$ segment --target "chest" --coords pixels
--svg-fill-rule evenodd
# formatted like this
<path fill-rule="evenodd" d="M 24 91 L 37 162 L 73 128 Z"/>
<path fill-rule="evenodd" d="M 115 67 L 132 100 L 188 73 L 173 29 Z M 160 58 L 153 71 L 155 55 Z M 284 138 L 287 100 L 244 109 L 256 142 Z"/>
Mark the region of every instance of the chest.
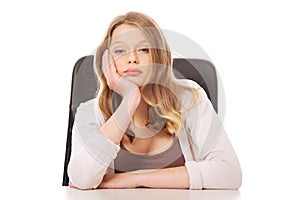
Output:
<path fill-rule="evenodd" d="M 118 173 L 138 170 L 151 169 L 158 169 L 182 166 L 185 164 L 185 160 L 181 150 L 181 148 L 177 137 L 172 139 L 171 143 L 167 144 L 163 149 L 159 149 L 159 151 L 153 152 L 153 151 L 145 153 L 134 153 L 130 151 L 125 147 L 121 144 L 121 148 L 115 160 L 114 161 L 114 165 L 115 173 Z"/>

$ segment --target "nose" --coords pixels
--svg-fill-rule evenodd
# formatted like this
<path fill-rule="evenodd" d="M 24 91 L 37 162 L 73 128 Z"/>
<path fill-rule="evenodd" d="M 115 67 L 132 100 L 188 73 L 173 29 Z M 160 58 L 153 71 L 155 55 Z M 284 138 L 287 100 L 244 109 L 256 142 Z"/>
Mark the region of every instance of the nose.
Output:
<path fill-rule="evenodd" d="M 139 62 L 137 57 L 135 51 L 131 51 L 128 56 L 128 64 L 138 64 L 138 62 Z"/>

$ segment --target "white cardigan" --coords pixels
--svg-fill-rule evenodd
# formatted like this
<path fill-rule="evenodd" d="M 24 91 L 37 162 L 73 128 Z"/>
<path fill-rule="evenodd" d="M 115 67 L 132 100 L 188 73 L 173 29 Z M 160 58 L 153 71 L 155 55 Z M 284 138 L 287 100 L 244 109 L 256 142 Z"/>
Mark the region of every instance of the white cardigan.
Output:
<path fill-rule="evenodd" d="M 188 172 L 190 184 L 190 189 L 237 189 L 240 187 L 242 178 L 240 165 L 238 161 L 237 157 L 224 129 L 223 126 L 205 92 L 198 84 L 190 80 L 180 80 L 181 83 L 187 85 L 197 88 L 200 99 L 198 106 L 183 115 L 183 124 L 178 134 L 178 136 L 182 152 L 185 159 L 185 165 Z M 114 173 L 113 162 L 121 146 L 115 144 L 99 132 L 100 128 L 105 122 L 98 105 L 97 99 L 93 99 L 79 105 L 75 118 L 72 137 L 72 149 L 70 161 L 68 167 L 68 175 L 72 184 L 81 189 L 89 189 L 96 188 L 102 181 L 104 175 L 108 173 Z M 189 107 L 193 99 L 189 91 L 176 93 L 181 102 L 181 106 Z"/>

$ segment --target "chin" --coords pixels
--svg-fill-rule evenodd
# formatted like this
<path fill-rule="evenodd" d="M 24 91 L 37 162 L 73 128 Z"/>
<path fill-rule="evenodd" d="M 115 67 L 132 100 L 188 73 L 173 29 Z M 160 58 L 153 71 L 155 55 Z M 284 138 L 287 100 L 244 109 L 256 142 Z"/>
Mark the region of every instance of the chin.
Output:
<path fill-rule="evenodd" d="M 144 83 L 145 78 L 141 77 L 137 77 L 129 76 L 131 77 L 126 77 L 126 79 L 132 82 L 138 86 L 139 87 L 143 85 Z"/>

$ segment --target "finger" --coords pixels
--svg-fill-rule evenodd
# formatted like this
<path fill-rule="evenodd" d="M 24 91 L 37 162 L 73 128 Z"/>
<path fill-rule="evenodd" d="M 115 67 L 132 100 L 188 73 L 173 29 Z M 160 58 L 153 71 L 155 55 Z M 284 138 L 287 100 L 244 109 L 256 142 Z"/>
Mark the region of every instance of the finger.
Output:
<path fill-rule="evenodd" d="M 118 73 L 117 74 L 117 70 L 113 59 L 112 55 L 108 55 L 108 59 L 110 64 L 110 75 L 114 78 L 119 78 L 120 77 Z"/>
<path fill-rule="evenodd" d="M 107 56 L 108 62 L 108 68 L 107 72 L 110 78 L 113 78 L 113 70 L 115 70 L 114 67 L 115 69 L 113 61 L 111 57 L 112 56 L 108 54 Z"/>
<path fill-rule="evenodd" d="M 71 184 L 68 186 L 71 188 L 77 188 L 77 187 Z"/>
<path fill-rule="evenodd" d="M 108 55 L 108 58 L 110 66 L 107 74 L 110 84 L 110 88 L 114 90 L 114 89 L 118 83 L 120 78 L 120 75 L 117 73 L 115 64 L 112 56 L 110 55 Z"/>
<path fill-rule="evenodd" d="M 109 188 L 109 184 L 105 181 L 104 181 L 96 187 L 99 189 L 102 188 Z"/>
<path fill-rule="evenodd" d="M 102 69 L 104 74 L 108 74 L 107 73 L 109 69 L 108 53 L 108 50 L 105 50 L 102 57 Z"/>
<path fill-rule="evenodd" d="M 109 87 L 112 89 L 113 89 L 115 80 L 114 73 L 115 67 L 112 59 L 110 55 L 109 54 L 108 50 L 105 50 L 105 51 L 103 55 L 103 72 L 108 82 Z"/>
<path fill-rule="evenodd" d="M 112 65 L 111 61 L 109 57 L 111 56 L 107 55 L 107 66 L 108 66 L 104 75 L 106 76 L 104 77 L 106 77 L 109 88 L 112 89 L 114 88 L 115 83 L 114 83 L 115 81 L 113 75 L 112 68 L 111 64 Z"/>

